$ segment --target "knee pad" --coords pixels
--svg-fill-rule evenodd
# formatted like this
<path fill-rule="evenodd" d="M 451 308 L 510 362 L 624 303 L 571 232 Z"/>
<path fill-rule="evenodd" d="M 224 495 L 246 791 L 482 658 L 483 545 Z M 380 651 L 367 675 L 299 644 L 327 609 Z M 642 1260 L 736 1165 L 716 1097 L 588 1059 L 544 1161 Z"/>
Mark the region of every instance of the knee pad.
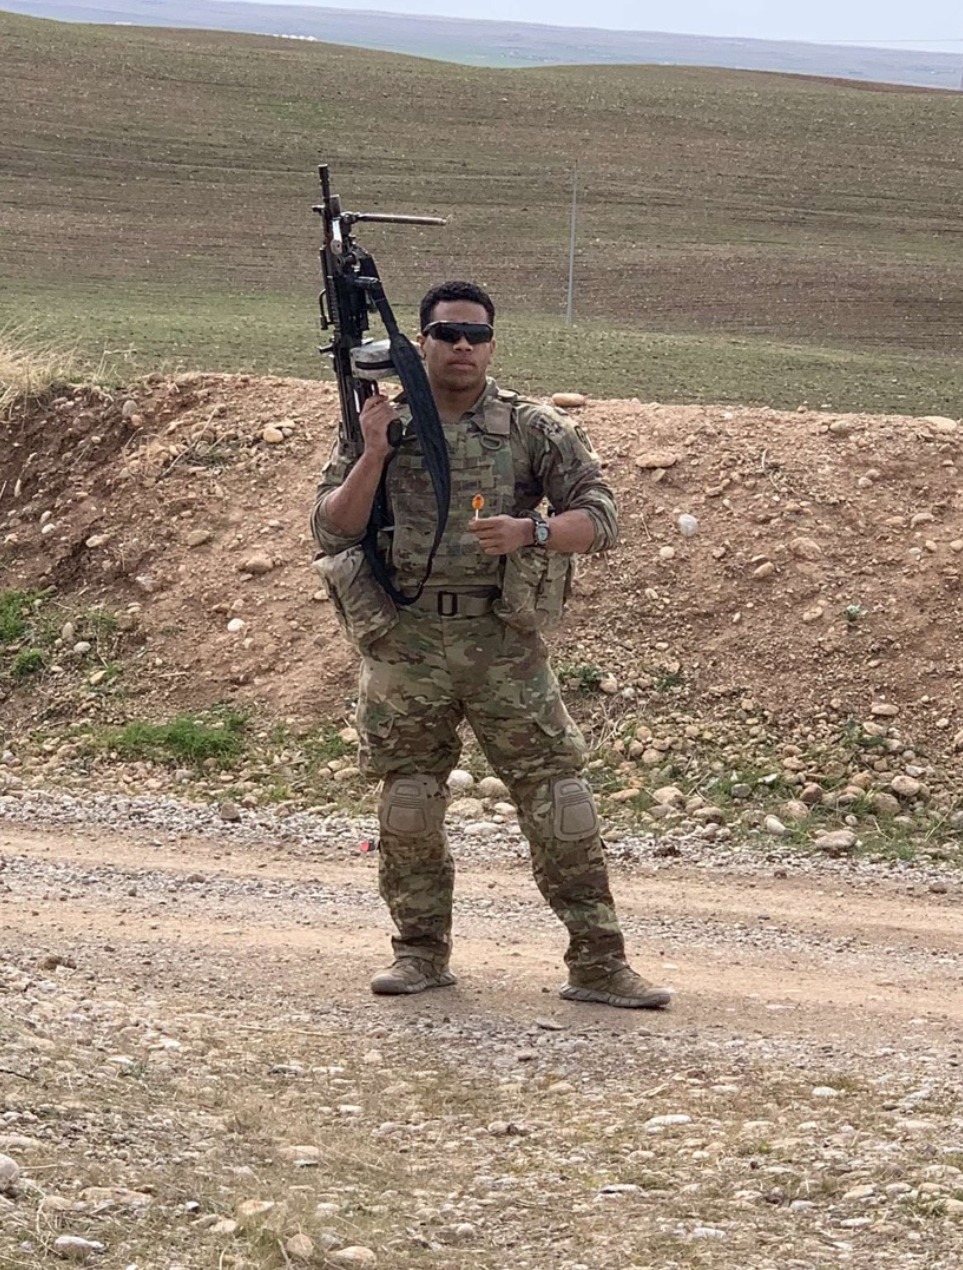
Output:
<path fill-rule="evenodd" d="M 584 779 L 576 777 L 565 777 L 554 781 L 552 787 L 554 837 L 562 841 L 574 841 L 595 836 L 599 828 L 597 810 L 591 789 Z"/>
<path fill-rule="evenodd" d="M 386 778 L 382 791 L 379 809 L 379 817 L 382 830 L 402 835 L 425 834 L 442 831 L 448 799 L 447 787 L 434 775 L 399 775 Z"/>

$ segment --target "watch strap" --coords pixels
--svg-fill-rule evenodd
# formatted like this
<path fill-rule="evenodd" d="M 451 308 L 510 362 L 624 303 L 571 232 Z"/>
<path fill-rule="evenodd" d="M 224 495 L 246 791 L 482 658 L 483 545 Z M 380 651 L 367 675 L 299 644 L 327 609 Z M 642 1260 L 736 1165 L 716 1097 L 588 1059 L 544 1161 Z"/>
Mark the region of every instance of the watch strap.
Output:
<path fill-rule="evenodd" d="M 550 532 L 550 528 L 548 520 L 537 511 L 532 510 L 522 513 L 523 517 L 532 520 L 534 525 L 533 546 L 544 546 L 547 544 Z"/>

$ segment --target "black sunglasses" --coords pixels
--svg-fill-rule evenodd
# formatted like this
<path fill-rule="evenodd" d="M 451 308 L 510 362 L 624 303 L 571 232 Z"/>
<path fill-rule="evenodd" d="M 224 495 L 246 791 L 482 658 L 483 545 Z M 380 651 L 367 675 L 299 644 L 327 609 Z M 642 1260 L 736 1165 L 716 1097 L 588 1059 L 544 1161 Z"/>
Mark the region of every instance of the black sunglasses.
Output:
<path fill-rule="evenodd" d="M 494 334 L 493 325 L 485 323 L 439 321 L 430 322 L 423 330 L 423 334 L 452 345 L 457 344 L 463 337 L 472 346 L 491 342 Z"/>

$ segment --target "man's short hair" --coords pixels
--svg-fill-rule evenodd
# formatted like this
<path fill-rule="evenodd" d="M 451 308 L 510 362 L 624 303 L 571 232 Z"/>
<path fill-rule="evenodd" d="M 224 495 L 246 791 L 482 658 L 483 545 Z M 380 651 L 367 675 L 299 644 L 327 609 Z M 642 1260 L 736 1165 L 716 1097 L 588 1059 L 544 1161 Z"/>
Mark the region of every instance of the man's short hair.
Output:
<path fill-rule="evenodd" d="M 423 332 L 432 319 L 432 314 L 436 305 L 443 302 L 465 301 L 481 305 L 485 308 L 489 323 L 494 325 L 495 313 L 495 305 L 488 293 L 476 284 L 466 281 L 449 281 L 431 288 L 421 301 L 419 315 L 420 330 Z"/>

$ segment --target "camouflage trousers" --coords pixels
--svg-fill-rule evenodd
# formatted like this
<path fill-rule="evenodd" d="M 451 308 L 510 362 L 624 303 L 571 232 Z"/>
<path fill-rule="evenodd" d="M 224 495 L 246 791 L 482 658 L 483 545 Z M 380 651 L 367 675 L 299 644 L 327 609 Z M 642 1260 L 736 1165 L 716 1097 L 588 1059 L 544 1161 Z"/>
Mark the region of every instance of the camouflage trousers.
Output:
<path fill-rule="evenodd" d="M 363 657 L 358 708 L 361 765 L 368 774 L 384 778 L 380 809 L 379 887 L 396 926 L 395 953 L 422 956 L 446 965 L 450 953 L 454 864 L 443 825 L 448 796 L 446 782 L 460 755 L 459 723 L 466 719 L 494 770 L 508 788 L 530 847 L 534 877 L 540 891 L 570 933 L 566 961 L 571 969 L 608 969 L 625 961 L 624 944 L 612 898 L 594 801 L 587 785 L 579 778 L 586 752 L 584 740 L 566 710 L 541 635 L 515 631 L 493 615 L 449 619 L 407 609 L 395 627 L 369 647 Z M 578 800 L 577 815 L 565 823 L 565 791 Z M 409 811 L 398 814 L 399 791 L 411 795 Z"/>

